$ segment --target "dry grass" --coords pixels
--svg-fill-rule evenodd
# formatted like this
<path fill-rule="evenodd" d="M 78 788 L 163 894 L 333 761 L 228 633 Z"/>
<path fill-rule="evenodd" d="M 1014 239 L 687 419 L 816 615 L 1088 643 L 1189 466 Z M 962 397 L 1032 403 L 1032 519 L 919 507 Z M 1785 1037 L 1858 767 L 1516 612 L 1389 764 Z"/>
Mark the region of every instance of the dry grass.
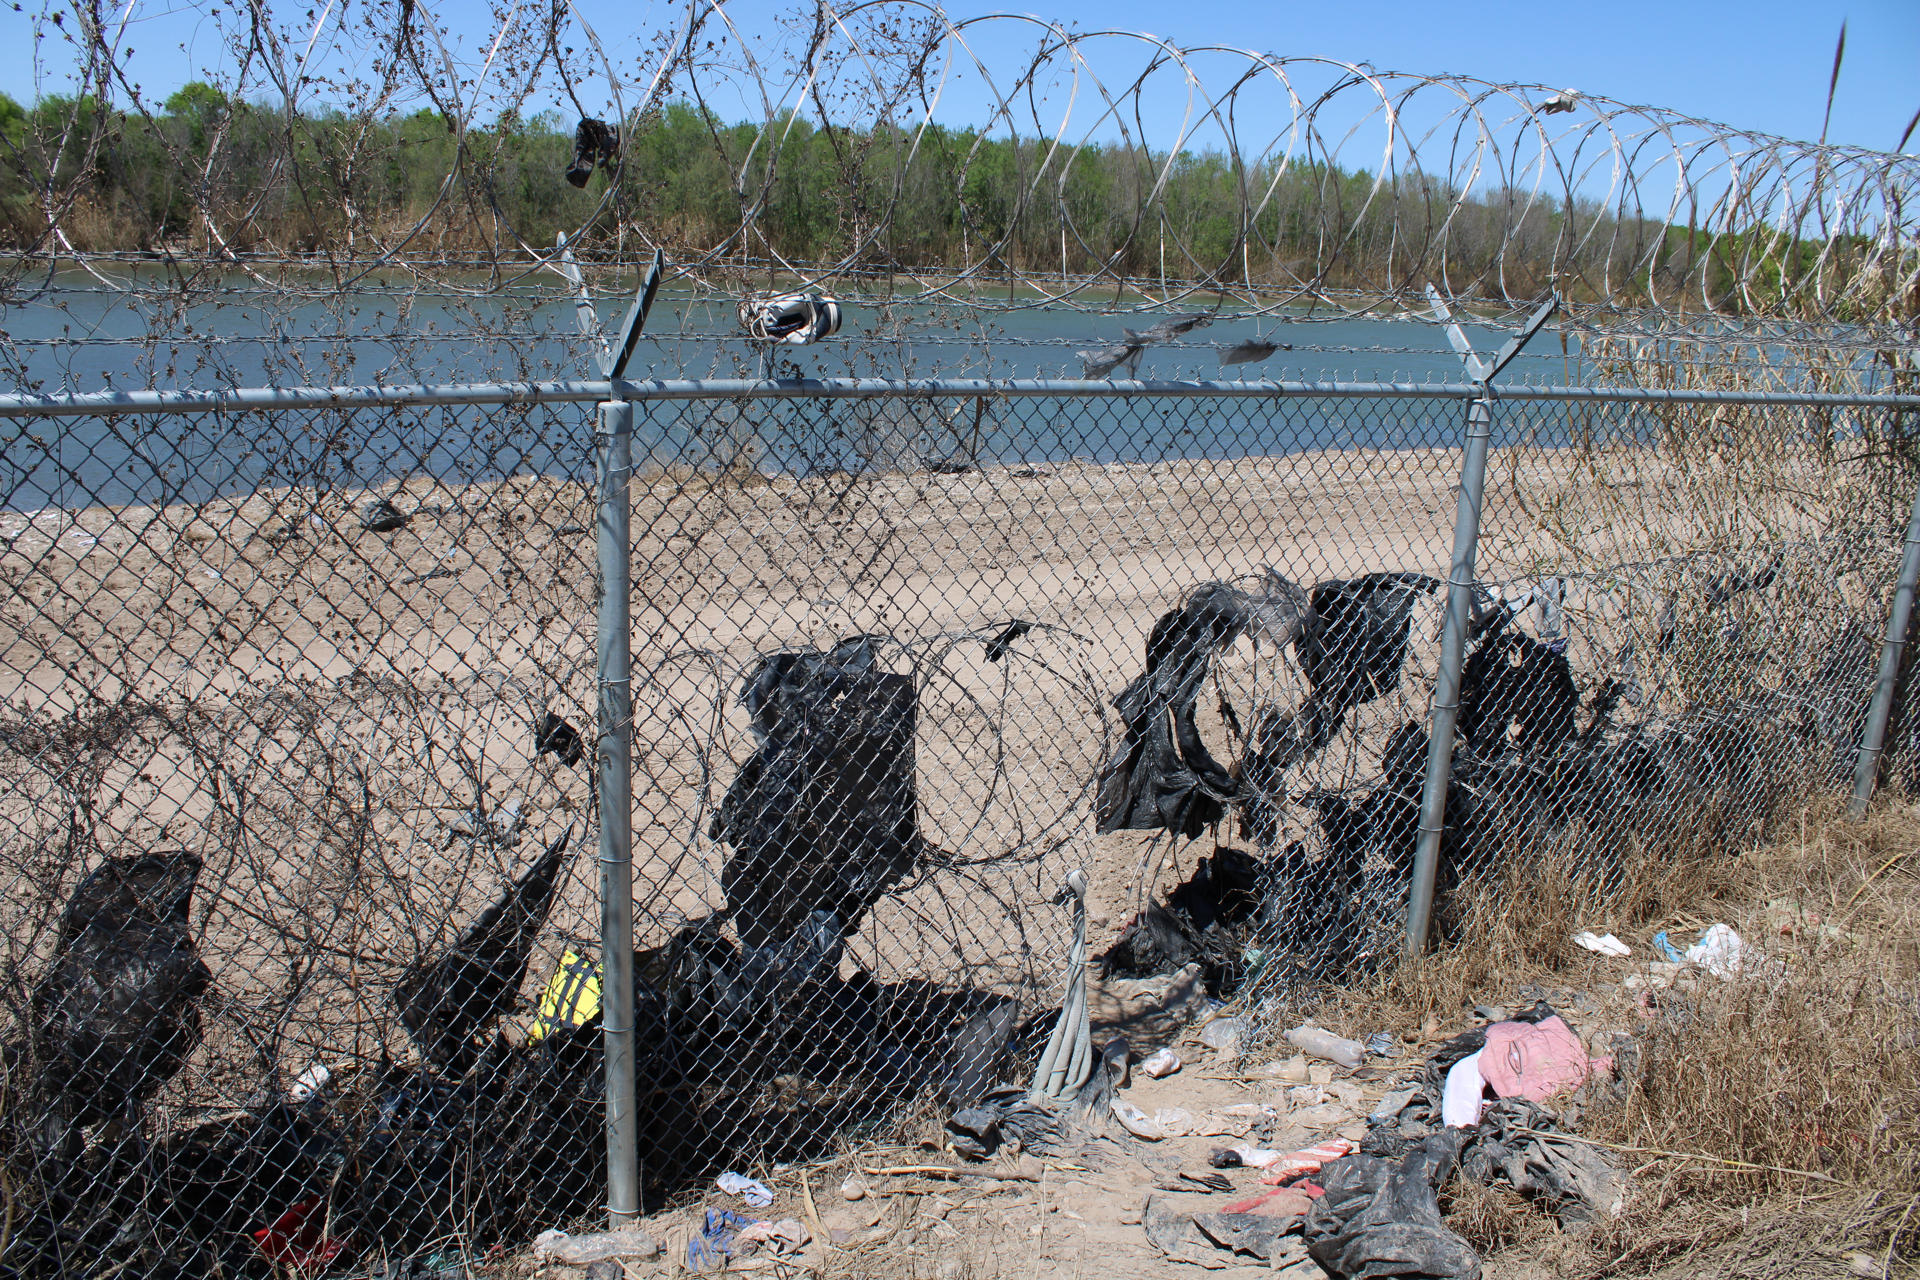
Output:
<path fill-rule="evenodd" d="M 1514 867 L 1504 882 L 1478 894 L 1458 922 L 1458 942 L 1382 975 L 1367 989 L 1331 996 L 1319 1015 L 1352 1031 L 1448 1022 L 1467 1004 L 1509 1000 L 1524 987 L 1581 991 L 1594 1012 L 1576 1019 L 1585 1033 L 1618 1025 L 1633 1035 L 1640 1060 L 1624 1096 L 1590 1103 L 1579 1123 L 1584 1135 L 1622 1148 L 1634 1185 L 1628 1215 L 1581 1238 L 1565 1235 L 1544 1214 L 1502 1191 L 1473 1188 L 1450 1192 L 1449 1221 L 1487 1256 L 1490 1276 L 1888 1276 L 1920 1274 L 1920 806 L 1889 802 L 1862 824 L 1849 823 L 1837 802 L 1821 800 L 1778 820 L 1763 846 L 1744 852 L 1640 849 L 1619 892 L 1601 897 L 1537 864 Z M 1623 967 L 1573 947 L 1568 936 L 1581 927 L 1611 929 L 1647 958 L 1653 932 L 1667 928 L 1681 946 L 1708 922 L 1728 920 L 1766 956 L 1752 972 L 1725 983 L 1710 977 L 1645 998 L 1622 986 Z"/>

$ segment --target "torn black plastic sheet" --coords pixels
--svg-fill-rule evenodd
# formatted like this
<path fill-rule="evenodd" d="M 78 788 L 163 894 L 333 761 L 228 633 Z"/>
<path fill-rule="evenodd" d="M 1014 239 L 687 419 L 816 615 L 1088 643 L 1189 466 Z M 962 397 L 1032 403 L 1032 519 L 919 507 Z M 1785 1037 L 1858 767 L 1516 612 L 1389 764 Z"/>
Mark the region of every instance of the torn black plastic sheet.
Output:
<path fill-rule="evenodd" d="M 1098 774 L 1096 805 L 1099 831 L 1166 829 L 1192 838 L 1221 819 L 1237 793 L 1236 781 L 1203 745 L 1195 720 L 1196 703 L 1213 657 L 1246 634 L 1261 637 L 1278 649 L 1293 642 L 1305 626 L 1310 607 L 1305 593 L 1293 582 L 1268 569 L 1250 588 L 1222 582 L 1205 583 L 1190 592 L 1179 608 L 1159 618 L 1148 637 L 1144 671 L 1113 702 L 1125 726 L 1120 748 Z"/>
<path fill-rule="evenodd" d="M 1271 888 L 1268 867 L 1260 860 L 1238 849 L 1221 848 L 1200 859 L 1193 876 L 1166 895 L 1164 901 L 1151 901 L 1099 958 L 1101 977 L 1145 977 L 1177 972 L 1198 960 L 1209 992 L 1219 997 L 1238 988 L 1245 969 L 1243 932 L 1256 921 Z"/>
<path fill-rule="evenodd" d="M 441 1070 L 460 1075 L 471 1065 L 477 1052 L 477 1039 L 511 1009 L 523 980 L 537 939 L 552 909 L 575 828 L 570 827 L 550 844 L 542 857 L 480 914 L 450 947 L 407 968 L 396 984 L 393 995 L 404 1027 L 426 1059 Z"/>
<path fill-rule="evenodd" d="M 762 745 L 742 766 L 712 820 L 709 833 L 732 847 L 720 879 L 742 945 L 760 948 L 792 935 L 813 912 L 829 911 L 849 934 L 872 905 L 910 874 L 924 853 L 918 824 L 914 745 L 918 703 L 912 676 L 879 670 L 876 650 L 883 638 L 862 635 L 826 651 L 787 651 L 763 657 L 746 679 L 740 695 Z"/>
<path fill-rule="evenodd" d="M 1320 1173 L 1323 1193 L 1306 1217 L 1304 1229 L 1310 1255 L 1339 1280 L 1374 1280 L 1379 1277 L 1426 1277 L 1432 1280 L 1479 1280 L 1482 1262 L 1472 1248 L 1441 1221 L 1437 1192 L 1456 1169 L 1463 1132 L 1454 1129 L 1433 1134 L 1397 1161 L 1355 1154 L 1329 1162 Z"/>

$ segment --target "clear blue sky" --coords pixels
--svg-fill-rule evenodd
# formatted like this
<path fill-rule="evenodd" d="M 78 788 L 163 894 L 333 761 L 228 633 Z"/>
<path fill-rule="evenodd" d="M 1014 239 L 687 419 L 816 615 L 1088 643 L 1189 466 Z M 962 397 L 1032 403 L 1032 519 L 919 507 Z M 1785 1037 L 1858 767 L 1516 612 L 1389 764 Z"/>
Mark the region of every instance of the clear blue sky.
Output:
<path fill-rule="evenodd" d="M 1834 42 L 1843 18 L 1849 22 L 1848 49 L 1830 132 L 1832 140 L 1888 150 L 1920 104 L 1920 0 L 1709 0 L 1615 0 L 1599 3 L 1463 3 L 1349 0 L 1304 4 L 1248 3 L 1244 0 L 1105 0 L 1061 5 L 1040 14 L 1085 29 L 1121 28 L 1148 31 L 1183 45 L 1223 43 L 1286 55 L 1323 55 L 1399 71 L 1464 73 L 1488 80 L 1535 82 L 1660 106 L 1762 132 L 1810 140 L 1820 131 Z M 160 97 L 219 56 L 219 43 L 204 12 L 211 0 L 134 0 L 133 77 Z M 581 10 L 615 52 L 637 55 L 643 33 L 673 20 L 674 5 L 643 0 L 577 0 Z M 0 90 L 26 101 L 36 94 L 32 41 L 37 3 L 0 17 Z M 491 6 L 480 0 L 425 0 L 467 50 L 488 26 Z M 728 7 L 750 26 L 774 7 L 773 0 L 738 0 Z M 957 0 L 948 11 L 958 18 L 997 10 L 1000 6 Z M 52 43 L 42 47 L 44 66 L 57 68 L 63 54 Z M 278 5 L 294 16 L 308 5 Z M 117 14 L 125 0 L 105 6 Z"/>

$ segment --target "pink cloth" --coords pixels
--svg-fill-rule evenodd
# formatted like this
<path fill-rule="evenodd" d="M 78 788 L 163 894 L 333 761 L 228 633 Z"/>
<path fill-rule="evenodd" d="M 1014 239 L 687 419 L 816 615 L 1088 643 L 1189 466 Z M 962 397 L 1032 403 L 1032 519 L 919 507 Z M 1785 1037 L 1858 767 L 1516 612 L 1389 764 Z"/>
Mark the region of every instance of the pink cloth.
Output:
<path fill-rule="evenodd" d="M 1278 1185 L 1303 1174 L 1316 1173 L 1328 1162 L 1351 1153 L 1354 1149 L 1353 1143 L 1342 1138 L 1333 1138 L 1288 1154 L 1266 1166 L 1260 1181 L 1267 1185 Z"/>
<path fill-rule="evenodd" d="M 1302 1182 L 1291 1186 L 1273 1189 L 1225 1206 L 1223 1213 L 1248 1213 L 1273 1217 L 1303 1216 L 1312 1209 L 1314 1199 L 1324 1195 L 1324 1191 L 1313 1184 Z"/>
<path fill-rule="evenodd" d="M 1576 1033 L 1557 1015 L 1535 1024 L 1504 1022 L 1487 1027 L 1485 1046 L 1478 1056 L 1481 1075 L 1497 1095 L 1540 1102 L 1581 1085 L 1594 1070 L 1611 1070 L 1612 1057 L 1590 1058 Z"/>

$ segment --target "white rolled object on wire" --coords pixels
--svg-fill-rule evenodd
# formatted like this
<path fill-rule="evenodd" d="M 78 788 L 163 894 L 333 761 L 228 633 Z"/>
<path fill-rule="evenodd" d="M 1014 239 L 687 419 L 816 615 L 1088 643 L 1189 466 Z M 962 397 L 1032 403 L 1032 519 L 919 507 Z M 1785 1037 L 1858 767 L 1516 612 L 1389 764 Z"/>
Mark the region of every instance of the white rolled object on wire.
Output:
<path fill-rule="evenodd" d="M 1075 1095 L 1093 1073 L 1089 1011 L 1086 992 L 1087 919 L 1085 902 L 1088 880 L 1083 870 L 1075 869 L 1068 874 L 1055 902 L 1071 902 L 1074 914 L 1074 935 L 1068 963 L 1066 989 L 1060 1014 L 1034 1075 L 1030 1096 L 1035 1102 Z"/>
<path fill-rule="evenodd" d="M 831 336 L 839 330 L 842 317 L 840 304 L 833 299 L 805 293 L 795 293 L 763 298 L 748 298 L 740 303 L 740 321 L 750 336 L 761 341 L 806 344 Z"/>

